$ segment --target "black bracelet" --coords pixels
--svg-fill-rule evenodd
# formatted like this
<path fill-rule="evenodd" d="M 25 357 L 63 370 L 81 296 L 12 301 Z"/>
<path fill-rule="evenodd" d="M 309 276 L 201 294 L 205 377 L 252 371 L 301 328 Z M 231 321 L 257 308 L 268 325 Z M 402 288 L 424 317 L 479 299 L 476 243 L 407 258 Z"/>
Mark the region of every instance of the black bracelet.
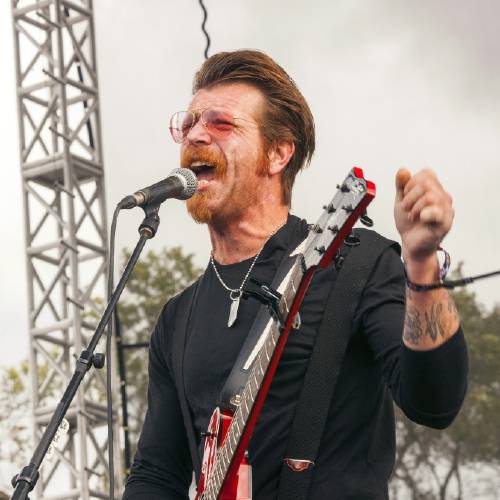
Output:
<path fill-rule="evenodd" d="M 451 258 L 447 251 L 440 247 L 439 246 L 438 251 L 442 251 L 444 254 L 444 262 L 442 266 L 439 271 L 439 280 L 436 282 L 428 284 L 420 284 L 412 282 L 408 277 L 406 270 L 406 265 L 404 270 L 406 279 L 406 286 L 411 290 L 418 292 L 422 292 L 436 289 L 441 288 L 448 288 L 448 287 L 444 280 L 450 268 L 451 264 Z"/>

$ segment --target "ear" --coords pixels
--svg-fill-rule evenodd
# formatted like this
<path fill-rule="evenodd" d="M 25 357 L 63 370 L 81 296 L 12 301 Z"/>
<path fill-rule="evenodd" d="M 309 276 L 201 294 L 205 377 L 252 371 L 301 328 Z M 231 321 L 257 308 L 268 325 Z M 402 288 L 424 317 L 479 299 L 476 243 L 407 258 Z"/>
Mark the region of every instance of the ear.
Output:
<path fill-rule="evenodd" d="M 287 140 L 283 140 L 278 142 L 271 147 L 268 153 L 269 163 L 269 167 L 268 172 L 270 176 L 280 174 L 284 170 L 295 151 L 295 144 L 291 141 Z"/>

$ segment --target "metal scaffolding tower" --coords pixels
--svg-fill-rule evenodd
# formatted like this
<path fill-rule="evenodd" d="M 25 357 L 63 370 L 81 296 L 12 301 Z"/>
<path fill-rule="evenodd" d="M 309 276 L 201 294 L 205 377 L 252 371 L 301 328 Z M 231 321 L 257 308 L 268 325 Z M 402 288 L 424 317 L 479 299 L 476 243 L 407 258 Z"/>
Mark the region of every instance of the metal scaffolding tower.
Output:
<path fill-rule="evenodd" d="M 21 167 L 25 217 L 26 263 L 27 267 L 31 374 L 34 429 L 34 438 L 37 443 L 74 370 L 75 358 L 87 343 L 101 314 L 102 303 L 96 297 L 105 298 L 105 277 L 107 270 L 107 231 L 92 0 L 12 0 L 16 62 Z M 54 447 L 54 454 L 42 467 L 36 489 L 37 499 L 74 499 L 107 498 L 108 479 L 105 385 L 105 374 L 91 368 L 68 413 L 69 430 Z"/>

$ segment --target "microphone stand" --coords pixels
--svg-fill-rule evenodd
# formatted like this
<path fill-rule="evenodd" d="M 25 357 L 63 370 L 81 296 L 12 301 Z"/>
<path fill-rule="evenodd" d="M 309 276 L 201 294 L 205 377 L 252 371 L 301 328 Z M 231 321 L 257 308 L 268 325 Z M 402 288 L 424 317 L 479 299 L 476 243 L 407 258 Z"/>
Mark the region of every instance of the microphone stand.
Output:
<path fill-rule="evenodd" d="M 99 323 L 86 349 L 82 351 L 76 363 L 75 371 L 31 458 L 30 463 L 18 474 L 12 479 L 12 485 L 16 488 L 10 500 L 23 500 L 28 499 L 28 494 L 34 487 L 39 477 L 39 469 L 59 427 L 67 412 L 86 373 L 93 366 L 98 369 L 104 367 L 104 355 L 99 353 L 94 354 L 95 349 L 109 321 L 131 273 L 134 268 L 147 240 L 153 238 L 157 231 L 160 221 L 158 214 L 160 203 L 155 205 L 142 207 L 145 213 L 145 217 L 139 228 L 140 238 L 124 270 L 119 282 L 111 296 Z M 111 492 L 112 498 L 114 498 L 114 492 Z"/>

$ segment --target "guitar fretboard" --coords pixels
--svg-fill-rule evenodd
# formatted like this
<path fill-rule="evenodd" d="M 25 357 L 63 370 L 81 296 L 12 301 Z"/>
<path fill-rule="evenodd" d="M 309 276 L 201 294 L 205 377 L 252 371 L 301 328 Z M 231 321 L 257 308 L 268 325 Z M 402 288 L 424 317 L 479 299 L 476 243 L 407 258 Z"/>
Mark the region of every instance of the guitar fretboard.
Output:
<path fill-rule="evenodd" d="M 205 500 L 216 500 L 219 493 L 240 440 L 260 389 L 265 375 L 274 354 L 281 332 L 277 323 L 272 320 L 263 344 L 254 361 L 246 384 L 240 396 L 240 403 L 234 414 L 223 444 L 218 450 L 214 468 L 211 474 L 206 488 L 201 498 Z M 304 275 L 301 261 L 303 257 L 299 254 L 287 277 L 284 291 L 281 296 L 279 307 L 283 318 L 287 318 L 294 298 Z"/>

